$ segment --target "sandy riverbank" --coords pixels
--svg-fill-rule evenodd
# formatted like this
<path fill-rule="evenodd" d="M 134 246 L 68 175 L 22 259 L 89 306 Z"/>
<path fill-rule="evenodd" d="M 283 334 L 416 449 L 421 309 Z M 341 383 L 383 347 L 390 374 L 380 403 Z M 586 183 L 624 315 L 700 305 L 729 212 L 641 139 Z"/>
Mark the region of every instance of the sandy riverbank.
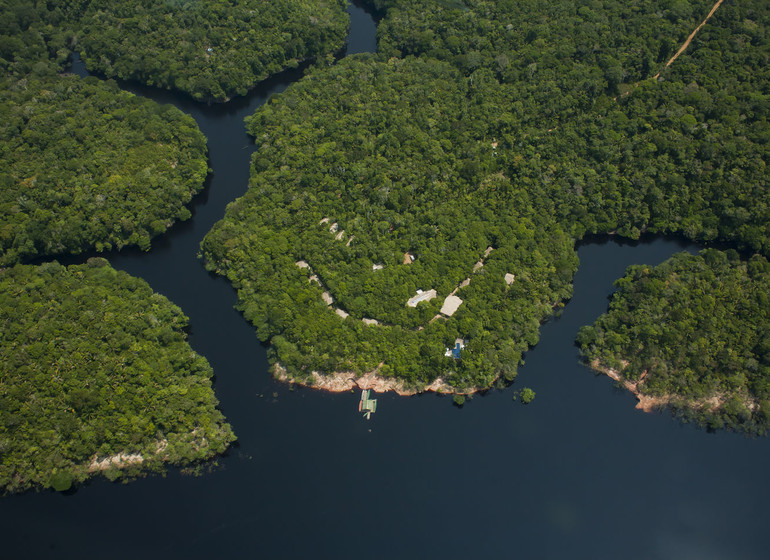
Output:
<path fill-rule="evenodd" d="M 273 365 L 272 370 L 274 378 L 282 382 L 295 384 L 315 389 L 332 392 L 343 392 L 358 389 L 368 389 L 378 393 L 392 391 L 401 396 L 410 396 L 424 392 L 434 392 L 442 394 L 470 394 L 483 389 L 476 389 L 459 391 L 447 384 L 442 378 L 438 378 L 430 384 L 421 388 L 408 387 L 402 380 L 383 377 L 377 374 L 383 364 L 381 363 L 378 367 L 361 376 L 353 372 L 336 372 L 325 375 L 313 370 L 309 381 L 298 380 L 290 377 L 286 369 L 279 364 Z"/>
<path fill-rule="evenodd" d="M 87 469 L 87 473 L 92 473 L 101 472 L 113 468 L 123 469 L 130 466 L 139 465 L 144 462 L 144 457 L 138 453 L 120 453 L 100 459 L 95 456 L 92 459 Z"/>
<path fill-rule="evenodd" d="M 632 382 L 624 378 L 617 370 L 604 366 L 596 359 L 589 364 L 591 368 L 606 375 L 620 384 L 626 389 L 635 395 L 638 401 L 635 408 L 648 412 L 672 404 L 696 410 L 706 409 L 715 411 L 722 407 L 731 396 L 724 393 L 716 393 L 707 397 L 691 400 L 672 394 L 668 394 L 656 396 L 646 395 L 641 392 L 640 387 L 646 379 L 647 371 L 644 371 L 637 382 Z M 739 395 L 744 405 L 752 412 L 757 409 L 758 403 L 748 395 Z M 623 368 L 627 367 L 629 361 L 621 360 Z"/>
<path fill-rule="evenodd" d="M 590 367 L 595 370 L 606 375 L 617 382 L 621 383 L 626 389 L 635 395 L 638 401 L 636 408 L 647 412 L 651 412 L 655 409 L 665 406 L 672 402 L 673 396 L 669 395 L 657 396 L 645 395 L 641 393 L 639 386 L 644 383 L 647 372 L 645 371 L 637 382 L 632 382 L 622 377 L 617 370 L 602 365 L 597 358 L 590 363 Z M 624 368 L 630 363 L 627 361 L 621 360 Z"/>

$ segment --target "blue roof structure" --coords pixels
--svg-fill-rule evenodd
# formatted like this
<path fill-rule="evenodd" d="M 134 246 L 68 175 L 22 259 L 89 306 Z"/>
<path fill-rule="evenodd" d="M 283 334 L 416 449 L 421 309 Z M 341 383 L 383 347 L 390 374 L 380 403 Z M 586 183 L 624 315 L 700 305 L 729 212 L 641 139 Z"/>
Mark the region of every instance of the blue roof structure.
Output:
<path fill-rule="evenodd" d="M 454 348 L 447 348 L 444 355 L 447 357 L 451 357 L 457 360 L 459 360 L 461 356 L 461 352 L 465 346 L 465 340 L 458 338 L 455 340 L 455 344 Z"/>

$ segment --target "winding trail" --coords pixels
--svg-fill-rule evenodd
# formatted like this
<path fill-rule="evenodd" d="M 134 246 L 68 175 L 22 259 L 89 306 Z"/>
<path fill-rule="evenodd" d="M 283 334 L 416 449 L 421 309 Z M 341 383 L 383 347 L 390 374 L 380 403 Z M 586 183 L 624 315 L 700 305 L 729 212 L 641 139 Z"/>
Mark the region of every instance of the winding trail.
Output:
<path fill-rule="evenodd" d="M 662 70 L 655 75 L 652 79 L 658 79 L 662 71 L 668 68 L 687 48 L 695 36 L 713 15 L 723 2 L 725 0 L 718 0 L 712 8 L 706 17 L 687 38 L 680 48 L 678 50 L 668 61 Z"/>

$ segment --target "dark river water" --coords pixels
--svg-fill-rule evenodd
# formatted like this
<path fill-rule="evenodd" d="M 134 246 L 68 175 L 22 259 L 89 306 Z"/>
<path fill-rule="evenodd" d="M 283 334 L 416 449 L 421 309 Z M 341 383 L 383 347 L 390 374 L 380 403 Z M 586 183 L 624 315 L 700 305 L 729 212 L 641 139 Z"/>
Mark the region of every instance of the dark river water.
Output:
<path fill-rule="evenodd" d="M 368 423 L 357 413 L 358 394 L 327 394 L 276 384 L 268 374 L 266 355 L 253 330 L 234 309 L 236 294 L 225 280 L 208 274 L 196 257 L 200 240 L 232 201 L 246 190 L 252 144 L 244 131 L 243 118 L 301 76 L 301 69 L 266 81 L 245 98 L 210 107 L 173 94 L 133 86 L 129 88 L 162 102 L 171 102 L 193 116 L 208 139 L 212 172 L 206 192 L 193 203 L 194 218 L 154 241 L 151 253 L 125 252 L 109 256 L 114 266 L 141 277 L 180 306 L 191 319 L 190 344 L 210 361 L 216 373 L 215 390 L 239 440 L 215 470 L 198 478 L 171 471 L 166 477 L 152 476 L 121 485 L 98 479 L 67 496 L 49 491 L 0 499 L 0 557 L 10 560 L 26 558 L 262 558 L 266 559 L 345 558 L 701 559 L 765 559 L 770 557 L 770 441 L 728 433 L 713 434 L 678 422 L 665 413 L 645 414 L 634 409 L 635 398 L 581 365 L 573 342 L 577 330 L 605 311 L 613 283 L 631 263 L 658 264 L 676 251 L 696 249 L 676 241 L 658 239 L 638 244 L 594 243 L 582 245 L 573 299 L 560 317 L 543 325 L 540 345 L 528 353 L 515 386 L 474 398 L 459 410 L 446 397 L 378 395 L 379 409 Z M 352 26 L 347 53 L 375 50 L 375 22 L 361 9 L 351 5 Z M 515 402 L 512 393 L 523 386 L 531 387 L 538 396 L 528 407 Z"/>

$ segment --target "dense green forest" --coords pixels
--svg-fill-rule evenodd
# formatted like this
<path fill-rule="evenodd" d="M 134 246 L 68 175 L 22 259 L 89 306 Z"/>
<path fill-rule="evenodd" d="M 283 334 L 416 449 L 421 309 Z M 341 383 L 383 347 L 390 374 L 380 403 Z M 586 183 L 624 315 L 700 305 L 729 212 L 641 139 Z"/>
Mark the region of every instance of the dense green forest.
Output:
<path fill-rule="evenodd" d="M 133 244 L 148 250 L 152 237 L 164 231 L 176 220 L 190 218 L 186 205 L 203 186 L 208 171 L 206 142 L 193 119 L 172 106 L 164 106 L 120 90 L 115 83 L 71 76 L 29 77 L 18 79 L 6 78 L 0 95 L 0 264 L 7 264 L 41 255 L 76 253 L 95 248 L 98 252 Z"/>
<path fill-rule="evenodd" d="M 104 259 L 95 258 L 83 265 L 63 266 L 53 261 L 39 266 L 21 265 L 0 270 L 0 487 L 10 492 L 49 485 L 61 490 L 100 471 L 111 478 L 162 468 L 163 463 L 182 464 L 207 459 L 223 451 L 235 437 L 219 411 L 211 386 L 212 371 L 206 360 L 193 352 L 185 340 L 186 316 L 163 296 L 154 293 L 145 282 L 113 269 Z"/>
<path fill-rule="evenodd" d="M 471 79 L 491 73 L 506 87 L 507 102 L 498 106 L 501 116 L 515 121 L 518 134 L 505 138 L 498 150 L 501 156 L 523 156 L 508 165 L 521 181 L 539 183 L 556 203 L 557 220 L 579 238 L 585 234 L 615 231 L 635 239 L 643 231 L 680 233 L 703 242 L 716 239 L 736 241 L 741 246 L 767 253 L 770 222 L 765 169 L 767 150 L 770 71 L 766 62 L 770 53 L 767 34 L 768 4 L 759 1 L 723 4 L 676 63 L 664 70 L 666 61 L 712 6 L 712 2 L 579 2 L 572 0 L 538 5 L 526 2 L 466 2 L 467 10 L 442 1 L 432 10 L 421 10 L 417 3 L 394 3 L 380 27 L 379 36 L 388 56 L 402 52 L 449 60 Z M 426 43 L 409 41 L 392 26 L 408 8 L 407 22 L 441 20 L 442 34 L 458 38 L 463 25 L 506 29 L 512 24 L 509 34 L 485 33 L 479 42 L 479 63 L 471 70 L 459 55 L 437 54 Z M 495 67 L 494 57 L 514 47 L 504 70 Z M 482 39 L 501 36 L 489 45 Z M 661 71 L 661 80 L 649 79 Z"/>
<path fill-rule="evenodd" d="M 440 0 L 416 2 L 408 0 L 396 0 L 385 3 L 390 7 L 378 31 L 380 51 L 387 57 L 413 55 L 430 57 L 451 62 L 468 76 L 481 67 L 493 71 L 501 82 L 513 84 L 540 100 L 550 99 L 552 112 L 565 116 L 564 112 L 572 103 L 586 109 L 598 95 L 649 77 L 659 69 L 710 8 L 710 2 L 635 0 L 625 2 L 560 0 L 548 2 L 533 0 Z"/>
<path fill-rule="evenodd" d="M 208 171 L 206 142 L 193 119 L 171 106 L 164 106 L 120 90 L 114 82 L 62 75 L 77 39 L 67 21 L 65 6 L 11 0 L 0 5 L 0 68 L 4 72 L 0 85 L 0 266 L 56 254 L 102 251 L 133 245 L 148 250 L 151 238 L 167 229 L 176 221 L 191 217 L 185 205 L 202 189 Z"/>
<path fill-rule="evenodd" d="M 69 31 L 60 7 L 54 7 L 50 10 L 47 2 L 23 0 L 4 0 L 0 5 L 0 70 L 3 76 L 23 76 L 33 72 L 39 74 L 63 69 L 69 61 L 73 39 L 73 33 Z"/>
<path fill-rule="evenodd" d="M 77 32 L 77 45 L 88 68 L 110 77 L 138 80 L 149 85 L 184 91 L 197 99 L 222 101 L 233 95 L 243 95 L 258 82 L 301 61 L 341 49 L 344 44 L 348 23 L 345 0 L 219 0 L 214 1 L 184 0 L 165 1 L 161 0 L 92 0 L 88 2 L 72 1 L 65 3 L 70 9 L 69 16 Z"/>
<path fill-rule="evenodd" d="M 298 62 L 341 50 L 344 44 L 348 23 L 345 0 L 223 0 L 211 1 L 189 0 L 146 0 L 140 1 L 70 0 L 59 2 L 8 0 L 0 10 L 0 67 L 23 73 L 31 71 L 47 57 L 63 66 L 72 50 L 80 52 L 88 69 L 110 77 L 136 80 L 154 86 L 182 91 L 199 100 L 223 101 L 234 95 L 243 95 L 256 83 L 286 68 L 296 67 Z"/>
<path fill-rule="evenodd" d="M 574 243 L 589 233 L 613 233 L 637 239 L 642 232 L 675 233 L 700 241 L 729 241 L 748 251 L 770 252 L 770 206 L 765 171 L 768 141 L 768 5 L 759 1 L 724 4 L 678 60 L 666 69 L 666 61 L 708 12 L 713 3 L 680 0 L 615 2 L 565 0 L 546 3 L 431 0 L 419 2 L 373 2 L 382 13 L 378 55 L 349 57 L 330 68 L 318 68 L 255 113 L 246 123 L 257 144 L 249 193 L 234 203 L 201 245 L 208 268 L 226 275 L 239 290 L 239 307 L 271 348 L 271 360 L 282 363 L 295 378 L 304 379 L 312 370 L 369 372 L 382 362 L 379 372 L 421 387 L 440 376 L 456 388 L 487 387 L 498 377 L 512 379 L 524 350 L 537 342 L 538 325 L 569 295 L 576 262 Z M 433 321 L 443 302 L 468 277 L 472 282 L 455 293 L 464 301 L 454 315 Z M 405 303 L 419 289 L 436 289 L 437 297 L 411 308 Z M 443 355 L 456 337 L 467 341 L 459 361 Z M 488 246 L 494 249 L 474 273 Z M 405 252 L 416 258 L 403 265 Z"/>
<path fill-rule="evenodd" d="M 740 260 L 736 252 L 708 249 L 698 255 L 678 254 L 657 267 L 630 266 L 625 277 L 615 282 L 618 290 L 613 296 L 609 312 L 601 316 L 593 326 L 582 327 L 577 338 L 585 358 L 600 367 L 614 368 L 626 380 L 636 383 L 640 394 L 656 397 L 712 428 L 727 427 L 754 432 L 765 432 L 770 425 L 770 263 L 758 254 L 747 261 Z"/>

